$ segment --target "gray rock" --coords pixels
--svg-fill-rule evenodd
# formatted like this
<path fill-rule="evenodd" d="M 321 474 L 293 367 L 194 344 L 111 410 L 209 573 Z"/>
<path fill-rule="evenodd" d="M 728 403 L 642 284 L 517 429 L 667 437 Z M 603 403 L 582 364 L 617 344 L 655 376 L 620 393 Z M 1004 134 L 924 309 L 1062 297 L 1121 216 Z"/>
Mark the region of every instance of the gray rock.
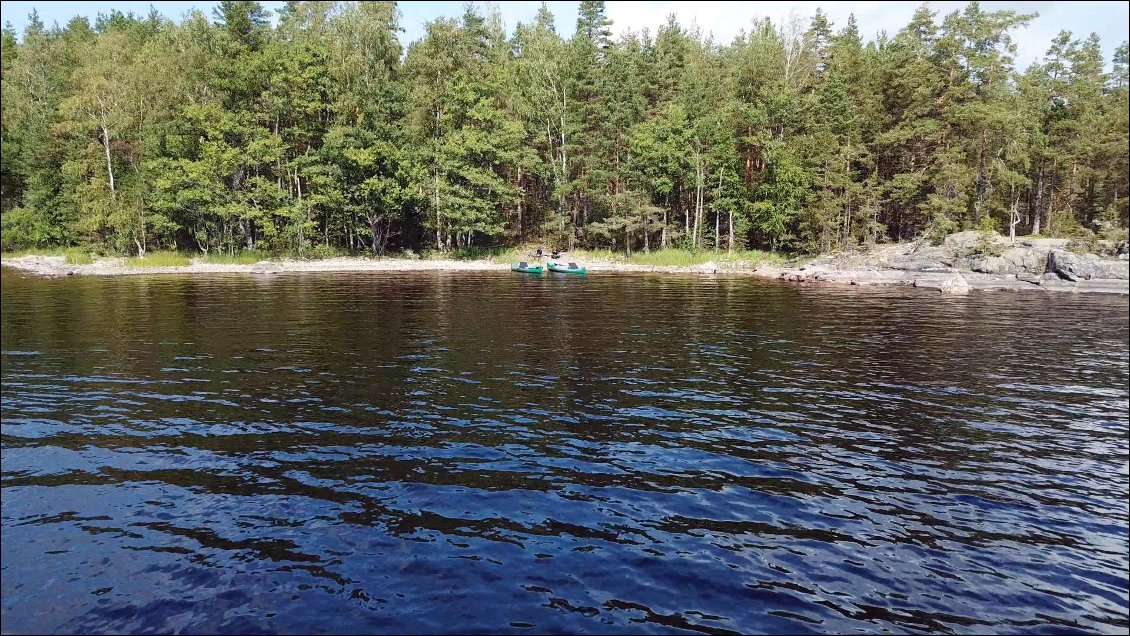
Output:
<path fill-rule="evenodd" d="M 957 295 L 968 295 L 970 292 L 970 285 L 962 275 L 956 274 L 941 284 L 940 290 L 942 294 Z"/>
<path fill-rule="evenodd" d="M 1003 257 L 989 256 L 983 256 L 970 259 L 970 269 L 975 272 L 998 275 L 1011 274 L 1015 273 L 1017 269 L 1016 265 Z"/>
<path fill-rule="evenodd" d="M 952 278 L 953 273 L 940 273 L 931 272 L 916 274 L 913 283 L 915 287 L 940 290 L 943 284 Z"/>
<path fill-rule="evenodd" d="M 1094 261 L 1091 265 L 1092 269 L 1092 279 L 1130 280 L 1130 264 L 1125 260 L 1113 260 L 1106 259 Z"/>
<path fill-rule="evenodd" d="M 1023 246 L 1041 250 L 1065 249 L 1070 241 L 1069 239 L 1037 238 L 1031 238 L 1018 241 Z"/>
<path fill-rule="evenodd" d="M 953 269 L 952 262 L 948 263 L 939 259 L 896 259 L 887 264 L 893 269 L 912 272 L 951 272 Z"/>
<path fill-rule="evenodd" d="M 909 252 L 896 255 L 887 259 L 886 266 L 892 269 L 915 272 L 947 272 L 952 270 L 953 262 L 953 254 L 947 248 L 925 245 L 920 242 Z"/>
<path fill-rule="evenodd" d="M 1057 274 L 1052 272 L 1048 272 L 1043 275 L 1040 282 L 1041 288 L 1051 291 L 1075 291 L 1077 287 L 1075 282 L 1063 279 Z"/>
<path fill-rule="evenodd" d="M 1009 246 L 1009 240 L 995 232 L 984 232 L 971 230 L 955 233 L 947 236 L 944 240 L 945 248 L 957 254 L 968 254 L 973 252 L 985 242 L 1002 246 Z"/>
<path fill-rule="evenodd" d="M 1076 286 L 1076 291 L 1084 293 L 1116 293 L 1126 295 L 1130 295 L 1130 280 L 1096 279 L 1080 281 Z"/>
<path fill-rule="evenodd" d="M 1048 253 L 1046 271 L 1054 273 L 1063 279 L 1073 281 L 1097 279 L 1125 280 L 1130 279 L 1130 263 L 1117 260 L 1104 260 L 1092 254 L 1081 256 L 1069 252 L 1054 250 Z"/>
<path fill-rule="evenodd" d="M 1047 260 L 1047 250 L 1035 248 L 1012 247 L 1004 251 L 1001 257 L 1010 264 L 1011 270 L 1009 273 L 1029 272 L 1035 274 L 1041 274 L 1045 271 Z"/>
<path fill-rule="evenodd" d="M 1041 284 L 1042 276 L 1037 274 L 1025 271 L 1016 274 L 1016 278 L 1021 281 L 1027 283 L 1037 285 Z"/>
<path fill-rule="evenodd" d="M 971 273 L 964 276 L 971 289 L 979 291 L 1035 291 L 1040 288 L 1031 282 L 1019 279 L 1017 275 L 998 275 L 979 273 Z M 1038 281 L 1034 274 L 1026 274 Z"/>
<path fill-rule="evenodd" d="M 966 251 L 970 250 L 977 245 L 980 240 L 980 232 L 976 231 L 964 231 L 948 235 L 944 240 L 944 246 L 950 250 L 959 251 Z"/>
<path fill-rule="evenodd" d="M 850 284 L 867 286 L 876 285 L 914 285 L 914 276 L 903 271 L 885 270 L 862 270 L 849 272 L 848 271 Z"/>
<path fill-rule="evenodd" d="M 251 271 L 252 273 L 261 274 L 272 274 L 282 272 L 282 267 L 277 263 L 269 261 L 259 261 L 252 266 Z"/>
<path fill-rule="evenodd" d="M 1054 273 L 1062 279 L 1074 282 L 1078 280 L 1091 278 L 1091 271 L 1087 262 L 1075 254 L 1063 251 L 1054 250 L 1049 253 L 1045 272 Z"/>

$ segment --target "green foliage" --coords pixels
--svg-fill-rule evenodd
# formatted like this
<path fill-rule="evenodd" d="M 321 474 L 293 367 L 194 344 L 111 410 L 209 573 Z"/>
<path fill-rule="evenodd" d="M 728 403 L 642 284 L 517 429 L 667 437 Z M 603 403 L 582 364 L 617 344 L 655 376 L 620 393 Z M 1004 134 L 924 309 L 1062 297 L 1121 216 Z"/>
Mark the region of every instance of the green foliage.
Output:
<path fill-rule="evenodd" d="M 6 211 L 0 217 L 0 244 L 5 251 L 21 248 L 44 247 L 54 242 L 57 237 L 58 229 L 51 224 L 50 220 L 37 210 L 21 207 L 17 207 Z"/>
<path fill-rule="evenodd" d="M 336 246 L 328 246 L 323 244 L 319 244 L 303 252 L 302 256 L 307 259 L 315 260 L 320 259 L 342 258 L 354 255 L 349 251 Z"/>
<path fill-rule="evenodd" d="M 987 215 L 982 217 L 976 225 L 975 229 L 984 234 L 992 234 L 999 233 L 1000 229 L 1000 225 L 998 221 L 990 216 Z"/>
<path fill-rule="evenodd" d="M 994 257 L 1001 256 L 1007 247 L 998 241 L 999 235 L 993 230 L 979 232 L 978 239 L 972 250 L 972 255 L 984 257 Z"/>
<path fill-rule="evenodd" d="M 946 215 L 942 213 L 936 213 L 926 227 L 923 236 L 928 241 L 934 245 L 941 245 L 946 236 L 956 231 L 958 228 L 957 224 Z"/>
<path fill-rule="evenodd" d="M 677 248 L 668 248 L 647 252 L 635 252 L 630 256 L 611 250 L 576 250 L 573 254 L 578 258 L 586 261 L 601 260 L 659 267 L 663 266 L 694 267 L 712 262 L 720 265 L 724 269 L 728 266 L 756 267 L 762 264 L 784 264 L 785 258 L 777 253 L 755 250 L 736 250 L 732 252 L 716 252 L 709 250 L 696 250 Z"/>
<path fill-rule="evenodd" d="M 87 252 L 126 254 L 192 249 L 208 259 L 243 259 L 242 253 L 290 253 L 305 257 L 434 251 L 446 255 L 503 254 L 508 245 L 537 241 L 550 248 L 606 248 L 637 259 L 675 246 L 725 259 L 747 248 L 803 252 L 828 251 L 922 236 L 935 241 L 956 229 L 1011 228 L 1031 234 L 1097 231 L 1109 242 L 1130 224 L 1130 48 L 1123 42 L 1107 65 L 1098 38 L 1059 33 L 1043 58 L 1021 72 L 1015 68 L 1012 38 L 1032 17 L 973 4 L 941 17 L 924 4 L 902 30 L 865 43 L 874 26 L 833 23 L 820 11 L 809 22 L 756 20 L 736 40 L 722 45 L 671 17 L 651 30 L 614 37 L 603 1 L 581 2 L 574 32 L 558 34 L 546 6 L 508 37 L 499 14 L 468 6 L 461 16 L 430 21 L 423 38 L 402 51 L 396 3 L 287 2 L 275 20 L 258 1 L 232 0 L 174 22 L 117 13 L 50 29 L 35 21 L 19 36 L 7 28 L 0 38 L 0 243 L 5 250 L 81 245 Z"/>

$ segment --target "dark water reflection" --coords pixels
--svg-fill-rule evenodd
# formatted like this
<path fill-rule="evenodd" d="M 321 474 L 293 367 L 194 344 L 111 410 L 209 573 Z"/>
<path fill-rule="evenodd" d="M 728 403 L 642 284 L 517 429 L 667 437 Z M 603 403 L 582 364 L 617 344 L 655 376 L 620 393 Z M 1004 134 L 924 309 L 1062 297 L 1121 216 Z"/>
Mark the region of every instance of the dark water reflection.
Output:
<path fill-rule="evenodd" d="M 574 279 L 469 274 L 236 276 L 37 280 L 4 272 L 2 295 L 2 599 L 4 632 L 745 632 L 1125 632 L 1128 625 L 1128 350 L 1127 298 L 1032 294 L 942 298 L 936 292 L 792 287 L 739 278 L 633 276 Z"/>

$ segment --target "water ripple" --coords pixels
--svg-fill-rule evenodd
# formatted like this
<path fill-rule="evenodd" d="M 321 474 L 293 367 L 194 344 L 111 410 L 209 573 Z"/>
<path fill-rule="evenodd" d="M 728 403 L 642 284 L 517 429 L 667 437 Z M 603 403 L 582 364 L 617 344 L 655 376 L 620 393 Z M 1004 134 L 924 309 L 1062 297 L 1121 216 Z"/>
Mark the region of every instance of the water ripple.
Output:
<path fill-rule="evenodd" d="M 922 290 L 802 288 L 727 277 L 609 276 L 569 279 L 473 274 L 216 276 L 32 279 L 5 272 L 1 283 L 3 632 L 362 632 L 841 633 L 850 631 L 1126 633 L 1130 590 L 1129 311 L 1125 298 L 979 294 L 950 300 Z"/>

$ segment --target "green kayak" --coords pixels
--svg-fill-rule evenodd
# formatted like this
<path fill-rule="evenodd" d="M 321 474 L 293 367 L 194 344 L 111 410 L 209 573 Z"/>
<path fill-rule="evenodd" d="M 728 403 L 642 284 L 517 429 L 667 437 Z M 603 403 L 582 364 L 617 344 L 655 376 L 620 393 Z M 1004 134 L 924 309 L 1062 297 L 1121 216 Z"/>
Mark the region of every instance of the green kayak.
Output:
<path fill-rule="evenodd" d="M 533 265 L 526 262 L 512 263 L 512 271 L 533 274 L 541 274 L 544 268 L 540 265 Z"/>
<path fill-rule="evenodd" d="M 574 262 L 564 262 L 548 261 L 547 266 L 548 270 L 553 272 L 569 274 L 583 275 L 587 274 L 587 268 L 579 265 Z"/>

